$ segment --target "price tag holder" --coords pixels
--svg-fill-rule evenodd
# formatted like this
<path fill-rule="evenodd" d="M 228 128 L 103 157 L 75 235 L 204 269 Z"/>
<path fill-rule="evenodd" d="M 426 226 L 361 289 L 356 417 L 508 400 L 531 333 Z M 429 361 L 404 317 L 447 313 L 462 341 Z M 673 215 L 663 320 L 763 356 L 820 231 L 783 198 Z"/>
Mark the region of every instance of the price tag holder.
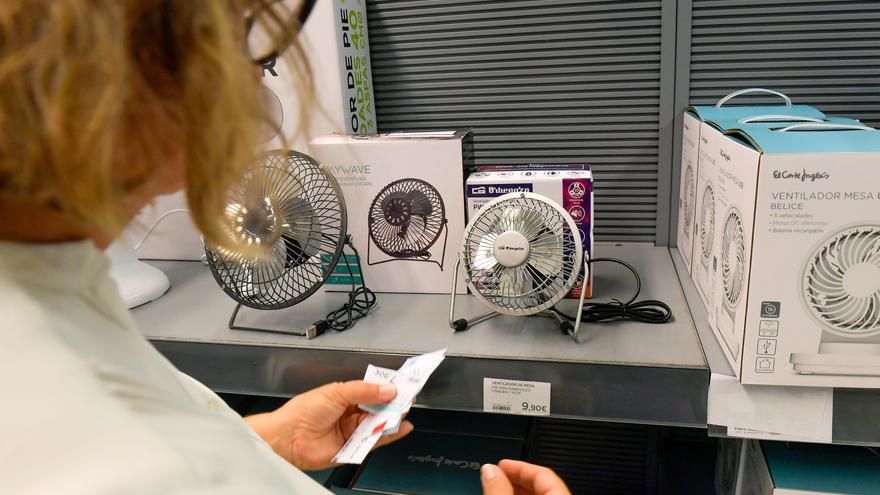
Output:
<path fill-rule="evenodd" d="M 544 382 L 525 381 L 493 378 L 483 378 L 483 412 L 535 416 L 546 416 L 550 415 L 551 393 L 551 384 Z"/>

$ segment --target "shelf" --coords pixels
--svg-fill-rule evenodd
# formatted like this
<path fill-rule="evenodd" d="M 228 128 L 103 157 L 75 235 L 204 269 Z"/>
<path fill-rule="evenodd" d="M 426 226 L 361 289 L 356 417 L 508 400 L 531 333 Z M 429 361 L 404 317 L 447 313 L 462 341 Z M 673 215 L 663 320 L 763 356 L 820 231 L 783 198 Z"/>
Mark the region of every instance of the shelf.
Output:
<path fill-rule="evenodd" d="M 673 310 L 673 321 L 663 326 L 626 322 L 582 326 L 579 345 L 561 333 L 552 319 L 537 317 L 496 317 L 455 335 L 447 325 L 449 295 L 379 294 L 379 304 L 372 314 L 344 333 L 330 332 L 311 340 L 294 336 L 228 329 L 228 319 L 234 305 L 213 280 L 208 268 L 199 262 L 155 262 L 171 279 L 171 290 L 163 297 L 132 311 L 143 333 L 178 367 L 220 392 L 289 396 L 330 381 L 361 378 L 368 363 L 395 368 L 408 356 L 447 347 L 447 359 L 419 396 L 420 406 L 459 410 L 482 410 L 483 377 L 540 381 L 552 383 L 551 414 L 558 417 L 705 427 L 709 370 L 668 250 L 662 247 L 599 245 L 597 255 L 623 258 L 641 272 L 643 287 L 641 297 L 665 300 Z M 343 303 L 344 294 L 319 292 L 295 307 L 279 311 L 242 310 L 239 317 L 250 326 L 263 325 L 302 328 Z M 596 265 L 595 274 L 596 298 L 626 297 L 633 287 L 627 271 L 614 265 Z M 457 317 L 471 316 L 487 311 L 472 296 L 457 296 Z M 575 301 L 565 301 L 563 307 L 572 310 Z"/>
<path fill-rule="evenodd" d="M 678 250 L 673 248 L 670 252 L 676 269 L 711 371 L 708 399 L 709 418 L 716 417 L 711 411 L 722 411 L 735 406 L 741 412 L 738 427 L 759 430 L 755 432 L 735 432 L 726 424 L 708 424 L 709 434 L 713 436 L 734 436 L 748 438 L 774 438 L 775 432 L 763 431 L 763 426 L 751 423 L 750 417 L 758 418 L 758 423 L 763 424 L 775 420 L 777 424 L 792 424 L 792 418 L 782 416 L 787 408 L 782 403 L 787 402 L 791 404 L 808 401 L 816 402 L 826 395 L 831 404 L 831 413 L 827 419 L 823 418 L 821 425 L 826 433 L 830 432 L 831 443 L 880 446 L 880 423 L 876 419 L 880 413 L 880 389 L 821 388 L 744 385 L 733 380 L 734 372 L 723 352 L 720 344 L 708 324 L 706 311 L 695 286 L 687 272 Z M 804 416 L 817 412 L 800 408 L 800 421 Z M 773 414 L 781 415 L 774 419 Z"/>

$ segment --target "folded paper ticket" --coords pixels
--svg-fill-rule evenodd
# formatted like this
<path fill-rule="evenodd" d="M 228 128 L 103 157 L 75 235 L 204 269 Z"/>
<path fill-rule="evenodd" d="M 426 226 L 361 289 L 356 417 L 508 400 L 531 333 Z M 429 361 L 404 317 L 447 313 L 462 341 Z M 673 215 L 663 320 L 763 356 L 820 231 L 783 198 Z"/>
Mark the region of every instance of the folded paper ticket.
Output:
<path fill-rule="evenodd" d="M 333 463 L 360 464 L 382 436 L 394 434 L 398 432 L 403 417 L 410 409 L 416 396 L 421 390 L 431 375 L 445 358 L 446 348 L 434 352 L 410 358 L 397 370 L 383 368 L 372 365 L 368 366 L 364 379 L 367 383 L 394 384 L 397 388 L 397 394 L 394 400 L 387 404 L 375 405 L 360 404 L 359 408 L 369 413 L 334 458 Z"/>

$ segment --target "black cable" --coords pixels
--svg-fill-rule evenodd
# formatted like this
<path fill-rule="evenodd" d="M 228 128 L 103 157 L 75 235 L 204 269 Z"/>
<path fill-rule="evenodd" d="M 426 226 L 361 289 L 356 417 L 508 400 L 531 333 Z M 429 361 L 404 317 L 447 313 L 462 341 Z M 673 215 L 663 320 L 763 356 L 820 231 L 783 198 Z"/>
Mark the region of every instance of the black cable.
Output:
<path fill-rule="evenodd" d="M 359 254 L 349 237 L 347 243 L 353 252 L 356 260 L 358 269 L 361 279 L 361 284 L 359 287 L 354 284 L 355 277 L 348 259 L 343 251 L 343 255 L 347 269 L 352 281 L 352 289 L 349 293 L 348 300 L 345 304 L 338 309 L 330 312 L 325 316 L 326 327 L 338 331 L 344 331 L 352 327 L 356 321 L 368 315 L 371 310 L 375 305 L 377 301 L 375 293 L 366 286 Z"/>
<path fill-rule="evenodd" d="M 611 302 L 584 302 L 584 306 L 581 321 L 591 323 L 627 319 L 646 323 L 659 324 L 668 322 L 672 316 L 671 310 L 667 304 L 658 300 L 648 300 L 636 301 L 641 289 L 641 279 L 636 269 L 630 264 L 625 261 L 615 258 L 591 258 L 587 263 L 591 265 L 598 262 L 609 262 L 621 265 L 629 269 L 635 278 L 636 284 L 636 289 L 632 297 L 626 303 L 613 298 Z M 555 307 L 551 310 L 561 317 L 571 321 L 575 320 L 575 316 L 566 314 Z"/>

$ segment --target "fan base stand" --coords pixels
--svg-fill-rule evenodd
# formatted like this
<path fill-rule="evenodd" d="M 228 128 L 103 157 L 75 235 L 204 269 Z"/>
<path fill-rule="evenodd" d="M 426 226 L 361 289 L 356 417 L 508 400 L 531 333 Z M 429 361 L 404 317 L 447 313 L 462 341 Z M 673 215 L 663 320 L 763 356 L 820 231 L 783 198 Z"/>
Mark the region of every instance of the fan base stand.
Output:
<path fill-rule="evenodd" d="M 444 218 L 442 228 L 444 232 L 443 247 L 440 261 L 429 259 L 419 259 L 417 256 L 424 256 L 427 258 L 432 254 L 427 250 L 412 257 L 391 258 L 389 259 L 378 261 L 371 261 L 371 251 L 372 239 L 368 234 L 367 241 L 367 266 L 373 266 L 396 261 L 405 261 L 437 264 L 442 273 L 445 260 L 446 247 L 448 239 L 448 222 Z"/>
<path fill-rule="evenodd" d="M 300 336 L 309 339 L 319 336 L 327 330 L 327 320 L 323 319 L 306 326 L 305 329 L 301 328 L 279 328 L 257 327 L 242 325 L 236 323 L 240 311 L 243 306 L 241 303 L 237 303 L 230 317 L 228 325 L 231 330 L 248 331 L 286 335 Z M 361 283 L 359 286 L 354 283 L 354 277 L 351 265 L 343 253 L 343 258 L 349 274 L 352 278 L 351 293 L 349 294 L 354 294 L 356 290 L 361 289 L 367 290 L 362 274 Z M 360 269 L 360 258 L 357 251 L 354 247 L 350 236 L 347 236 L 346 244 L 354 251 L 358 269 L 362 273 Z M 281 311 L 294 307 L 292 306 L 287 308 L 270 310 L 251 308 L 255 311 Z M 327 314 L 327 318 L 331 317 Z"/>
<path fill-rule="evenodd" d="M 820 345 L 820 353 L 791 353 L 790 360 L 794 371 L 800 374 L 835 375 L 840 376 L 880 376 L 880 344 L 860 343 L 826 343 Z"/>
<path fill-rule="evenodd" d="M 456 333 L 465 331 L 471 328 L 472 326 L 502 314 L 496 311 L 491 311 L 469 319 L 455 319 L 456 283 L 461 263 L 460 257 L 456 259 L 453 271 L 453 279 L 450 294 L 449 325 Z M 557 312 L 545 310 L 528 316 L 539 316 L 552 318 L 556 319 L 562 333 L 571 336 L 577 344 L 581 342 L 578 339 L 578 332 L 580 325 L 586 291 L 586 284 L 582 284 L 582 289 L 576 319 L 573 323 L 564 319 Z M 587 262 L 584 263 L 585 270 L 589 270 Z"/>

